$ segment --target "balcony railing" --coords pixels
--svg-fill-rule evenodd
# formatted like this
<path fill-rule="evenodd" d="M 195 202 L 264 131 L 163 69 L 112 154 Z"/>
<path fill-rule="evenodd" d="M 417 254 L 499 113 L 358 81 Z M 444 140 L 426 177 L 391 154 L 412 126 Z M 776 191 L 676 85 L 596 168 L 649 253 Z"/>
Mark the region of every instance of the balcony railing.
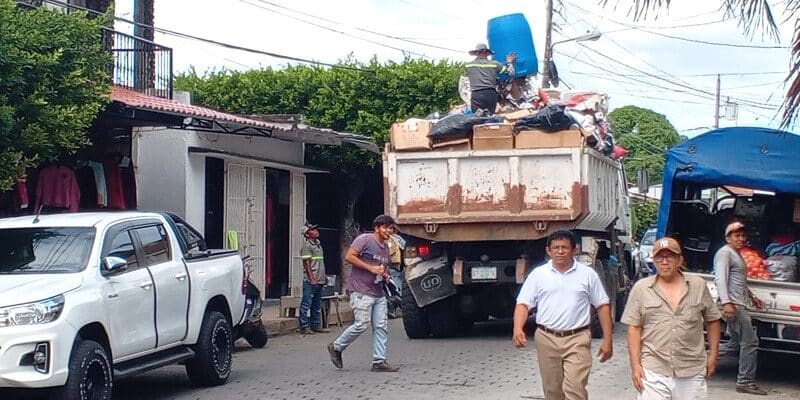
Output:
<path fill-rule="evenodd" d="M 113 84 L 124 87 L 143 93 L 164 98 L 172 99 L 173 85 L 173 66 L 172 49 L 153 42 L 106 28 L 103 28 L 103 39 L 106 46 L 113 53 L 113 63 L 109 71 Z"/>

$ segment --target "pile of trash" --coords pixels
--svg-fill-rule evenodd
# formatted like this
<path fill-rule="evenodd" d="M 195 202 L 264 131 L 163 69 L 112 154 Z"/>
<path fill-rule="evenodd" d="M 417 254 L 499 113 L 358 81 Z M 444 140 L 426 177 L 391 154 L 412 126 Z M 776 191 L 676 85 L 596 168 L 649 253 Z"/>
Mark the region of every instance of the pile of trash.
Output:
<path fill-rule="evenodd" d="M 529 135 L 533 132 L 540 132 L 536 139 L 557 145 L 566 141 L 547 137 L 540 133 L 563 134 L 580 132 L 581 143 L 613 159 L 619 159 L 627 155 L 628 151 L 615 143 L 607 118 L 608 112 L 608 95 L 598 92 L 561 92 L 555 89 L 533 88 L 533 79 L 520 78 L 504 86 L 501 94 L 502 98 L 494 115 L 485 115 L 480 112 L 474 113 L 468 108 L 470 91 L 468 81 L 461 79 L 459 92 L 465 103 L 451 109 L 448 115 L 442 117 L 437 113 L 422 119 L 414 119 L 393 125 L 391 132 L 391 140 L 395 150 L 404 151 L 442 148 L 442 144 L 458 144 L 457 149 L 465 149 L 468 140 L 472 138 L 476 126 L 499 125 L 498 133 L 513 130 L 513 136 L 517 137 L 521 134 Z M 512 148 L 553 147 L 547 143 L 537 147 L 527 138 L 524 146 L 511 145 Z M 575 142 L 567 139 L 566 144 Z M 480 148 L 469 147 L 476 150 Z"/>

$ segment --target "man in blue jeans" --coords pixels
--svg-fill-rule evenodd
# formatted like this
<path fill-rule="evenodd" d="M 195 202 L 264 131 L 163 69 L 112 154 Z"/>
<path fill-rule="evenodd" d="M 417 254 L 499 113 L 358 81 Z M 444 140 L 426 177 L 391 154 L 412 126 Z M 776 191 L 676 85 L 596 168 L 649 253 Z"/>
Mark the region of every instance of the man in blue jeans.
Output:
<path fill-rule="evenodd" d="M 299 327 L 299 332 L 304 334 L 323 333 L 329 332 L 321 328 L 321 296 L 323 288 L 327 280 L 325 269 L 323 252 L 319 237 L 318 225 L 306 223 L 301 230 L 305 240 L 300 252 L 304 268 L 303 292 L 300 306 Z"/>
<path fill-rule="evenodd" d="M 373 222 L 374 232 L 360 235 L 352 243 L 345 258 L 353 267 L 347 286 L 347 291 L 350 295 L 350 304 L 354 313 L 354 323 L 349 327 L 333 342 L 326 345 L 332 362 L 338 368 L 343 368 L 342 352 L 360 336 L 371 324 L 373 332 L 373 343 L 372 372 L 397 372 L 399 368 L 390 366 L 386 361 L 386 351 L 388 339 L 387 300 L 383 291 L 384 282 L 389 278 L 388 266 L 391 261 L 387 242 L 394 231 L 395 221 L 389 215 L 379 215 Z"/>

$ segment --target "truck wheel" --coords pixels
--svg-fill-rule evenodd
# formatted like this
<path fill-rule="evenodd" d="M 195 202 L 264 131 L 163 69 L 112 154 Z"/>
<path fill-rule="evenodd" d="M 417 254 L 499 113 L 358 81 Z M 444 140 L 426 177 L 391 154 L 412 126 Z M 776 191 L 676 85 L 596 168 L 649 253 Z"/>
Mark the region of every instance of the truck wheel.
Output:
<path fill-rule="evenodd" d="M 53 391 L 51 398 L 62 400 L 108 400 L 112 399 L 113 375 L 111 361 L 105 349 L 96 341 L 80 340 L 74 345 L 69 362 L 69 375 L 65 385 Z"/>
<path fill-rule="evenodd" d="M 439 338 L 454 336 L 459 330 L 459 317 L 455 306 L 454 297 L 443 299 L 432 304 L 427 307 L 428 317 L 428 322 L 432 336 Z"/>
<path fill-rule="evenodd" d="M 410 339 L 427 338 L 430 333 L 427 317 L 427 310 L 418 307 L 417 303 L 407 285 L 404 285 L 404 290 L 402 290 L 401 299 L 402 316 L 404 328 L 407 335 Z"/>
<path fill-rule="evenodd" d="M 231 371 L 233 347 L 233 332 L 227 319 L 217 311 L 207 312 L 202 323 L 197 343 L 192 347 L 196 354 L 194 358 L 186 362 L 186 370 L 190 380 L 193 384 L 203 386 L 218 386 L 226 383 Z"/>
<path fill-rule="evenodd" d="M 265 327 L 262 321 L 258 321 L 250 326 L 244 336 L 245 340 L 254 348 L 263 348 L 267 344 L 268 340 L 268 335 Z"/>

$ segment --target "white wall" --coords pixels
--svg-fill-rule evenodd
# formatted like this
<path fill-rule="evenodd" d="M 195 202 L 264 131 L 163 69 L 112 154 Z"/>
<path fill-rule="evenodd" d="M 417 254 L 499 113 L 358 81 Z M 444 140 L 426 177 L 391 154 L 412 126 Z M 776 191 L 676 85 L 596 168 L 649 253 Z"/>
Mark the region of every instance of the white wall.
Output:
<path fill-rule="evenodd" d="M 134 128 L 133 133 L 132 148 L 132 156 L 135 168 L 138 210 L 169 211 L 174 212 L 182 216 L 186 215 L 187 182 L 186 173 L 188 155 L 186 145 L 184 131 L 159 128 Z"/>

